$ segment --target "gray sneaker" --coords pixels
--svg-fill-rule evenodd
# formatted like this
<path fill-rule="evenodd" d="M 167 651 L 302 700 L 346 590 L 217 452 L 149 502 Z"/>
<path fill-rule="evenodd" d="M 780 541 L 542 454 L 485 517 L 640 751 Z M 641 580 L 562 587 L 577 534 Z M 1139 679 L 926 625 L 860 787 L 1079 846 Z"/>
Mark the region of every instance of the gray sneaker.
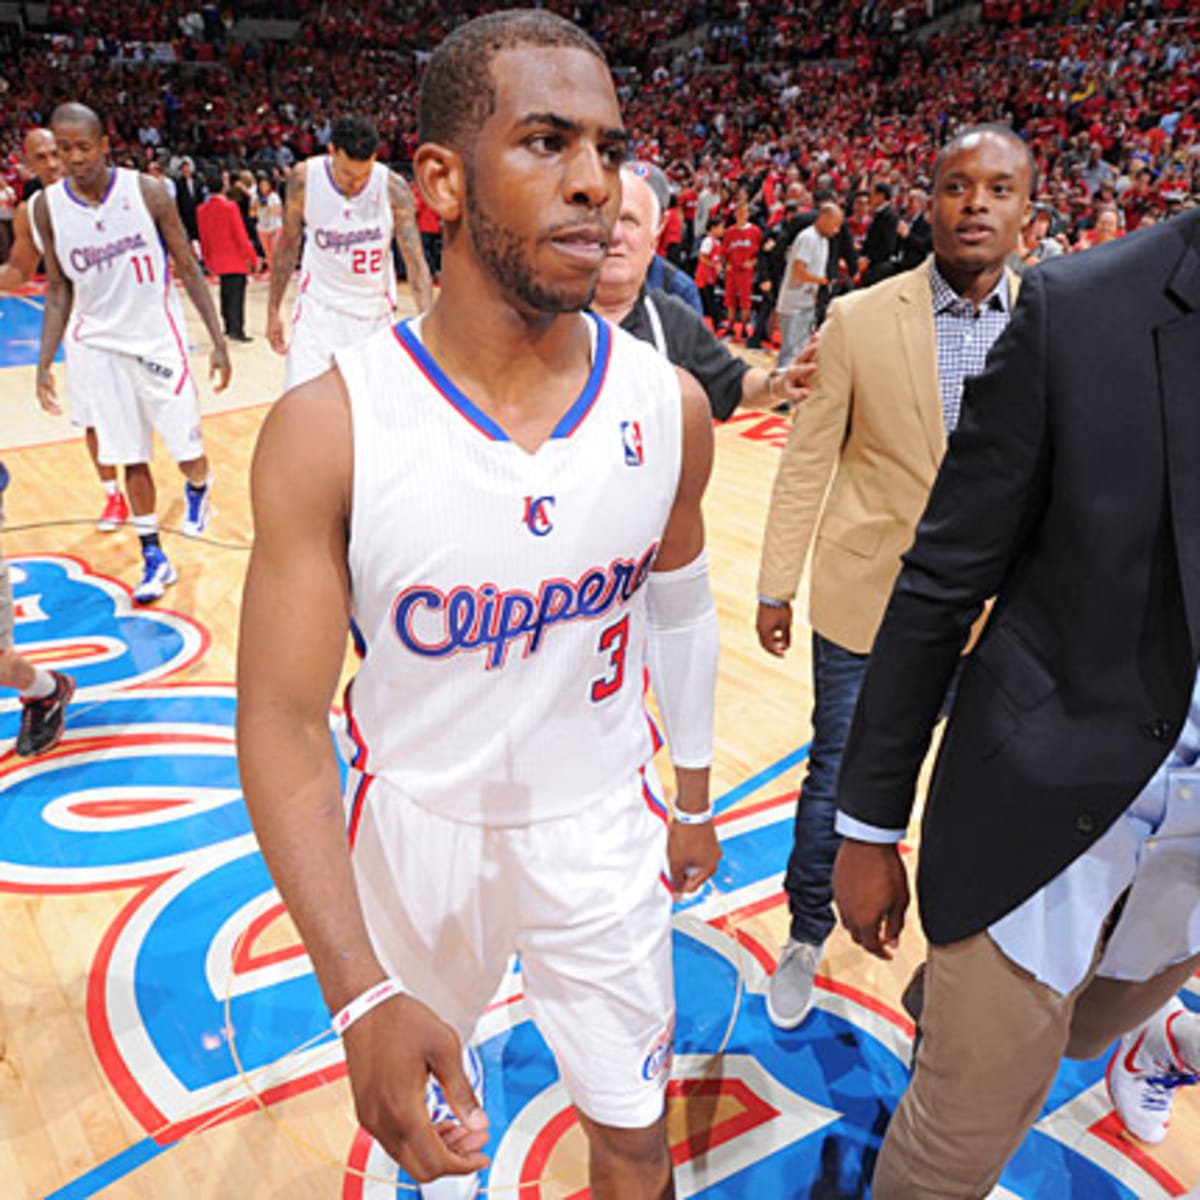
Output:
<path fill-rule="evenodd" d="M 791 1030 L 800 1025 L 807 1015 L 812 1003 L 815 975 L 822 956 L 823 946 L 806 943 L 789 938 L 769 983 L 766 1008 L 771 1023 L 780 1029 Z"/>

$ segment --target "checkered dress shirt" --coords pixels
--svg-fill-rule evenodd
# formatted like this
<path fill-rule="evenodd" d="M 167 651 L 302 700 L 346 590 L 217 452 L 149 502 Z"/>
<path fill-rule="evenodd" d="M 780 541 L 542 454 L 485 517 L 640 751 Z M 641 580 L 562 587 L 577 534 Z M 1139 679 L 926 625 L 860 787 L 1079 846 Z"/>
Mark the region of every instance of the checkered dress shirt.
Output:
<path fill-rule="evenodd" d="M 1010 316 L 1009 282 L 1005 271 L 977 311 L 971 301 L 960 297 L 938 271 L 935 263 L 930 263 L 930 269 L 938 369 L 943 416 L 947 435 L 955 429 L 959 418 L 964 380 L 982 372 L 988 352 L 1007 324 Z"/>

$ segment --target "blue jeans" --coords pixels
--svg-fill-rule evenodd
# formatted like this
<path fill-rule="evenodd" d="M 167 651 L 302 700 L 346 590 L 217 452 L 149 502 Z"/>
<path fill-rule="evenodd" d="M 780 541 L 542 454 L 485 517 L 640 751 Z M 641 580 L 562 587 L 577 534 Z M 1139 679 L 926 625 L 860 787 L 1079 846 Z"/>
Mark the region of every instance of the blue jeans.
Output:
<path fill-rule="evenodd" d="M 832 869 L 841 838 L 835 833 L 836 789 L 843 751 L 870 656 L 845 649 L 814 631 L 812 637 L 814 704 L 812 720 L 813 733 L 806 774 L 798 797 L 792 849 L 784 882 L 791 915 L 791 938 L 820 946 L 836 926 L 832 903 Z"/>

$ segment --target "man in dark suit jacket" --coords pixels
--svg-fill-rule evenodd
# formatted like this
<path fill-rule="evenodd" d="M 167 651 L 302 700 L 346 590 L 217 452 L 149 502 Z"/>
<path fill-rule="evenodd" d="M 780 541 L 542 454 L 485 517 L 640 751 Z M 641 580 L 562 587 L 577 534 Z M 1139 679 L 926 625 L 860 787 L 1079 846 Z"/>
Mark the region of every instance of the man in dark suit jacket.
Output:
<path fill-rule="evenodd" d="M 869 286 L 897 272 L 899 246 L 898 217 L 891 203 L 891 187 L 885 182 L 880 181 L 873 185 L 871 192 L 873 215 L 865 236 L 862 249 L 862 286 Z"/>
<path fill-rule="evenodd" d="M 197 209 L 205 197 L 199 181 L 195 174 L 193 160 L 189 157 L 184 157 L 181 162 L 180 173 L 175 182 L 175 197 L 181 220 L 192 242 L 199 241 L 199 232 L 197 218 Z"/>
<path fill-rule="evenodd" d="M 1012 322 L 993 349 L 987 371 L 968 383 L 961 417 L 877 637 L 843 761 L 837 801 L 843 844 L 835 871 L 835 892 L 843 920 L 857 943 L 886 959 L 902 928 L 909 892 L 895 843 L 908 825 L 918 774 L 943 697 L 974 618 L 992 595 L 995 609 L 964 671 L 926 801 L 918 878 L 919 909 L 930 946 L 920 1049 L 912 1082 L 891 1123 L 874 1178 L 877 1198 L 985 1196 L 1040 1111 L 1063 1053 L 1089 1058 L 1158 1009 L 1200 965 L 1200 787 L 1172 786 L 1173 770 L 1197 776 L 1200 632 L 1200 213 L 1191 214 L 1089 254 L 1040 266 L 1027 276 Z M 1157 854 L 1166 841 L 1180 858 L 1171 874 Z M 1183 838 L 1155 838 L 1168 822 Z M 1193 1057 L 1200 1039 L 1189 1025 Z"/>

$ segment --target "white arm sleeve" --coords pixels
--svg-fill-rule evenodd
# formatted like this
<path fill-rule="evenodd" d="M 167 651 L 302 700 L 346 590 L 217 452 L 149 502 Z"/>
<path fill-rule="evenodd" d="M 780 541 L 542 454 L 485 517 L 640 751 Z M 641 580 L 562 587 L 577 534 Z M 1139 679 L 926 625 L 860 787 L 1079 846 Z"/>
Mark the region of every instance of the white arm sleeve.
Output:
<path fill-rule="evenodd" d="M 648 663 L 651 681 L 662 713 L 672 762 L 682 768 L 702 768 L 711 765 L 713 755 L 715 694 L 719 638 L 717 615 L 709 583 L 707 554 L 703 551 L 694 561 L 673 571 L 651 572 L 647 585 Z"/>

